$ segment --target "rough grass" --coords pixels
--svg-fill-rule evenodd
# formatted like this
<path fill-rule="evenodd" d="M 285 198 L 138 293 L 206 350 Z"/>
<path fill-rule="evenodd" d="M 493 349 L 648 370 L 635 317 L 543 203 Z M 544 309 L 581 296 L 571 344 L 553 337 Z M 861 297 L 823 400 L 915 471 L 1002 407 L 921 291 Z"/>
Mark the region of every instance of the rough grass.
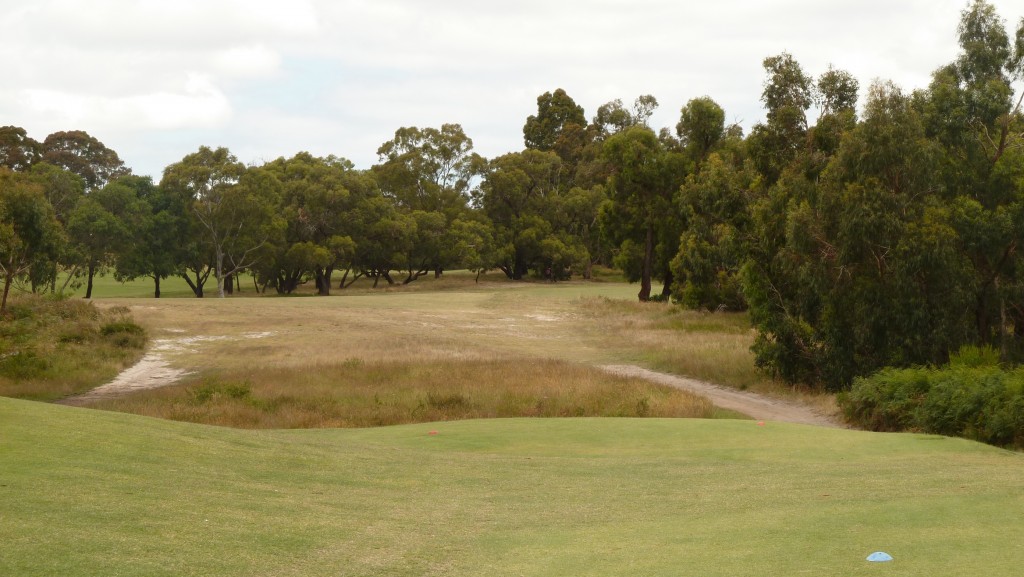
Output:
<path fill-rule="evenodd" d="M 307 398 L 294 390 L 311 385 L 309 374 L 321 367 L 336 367 L 348 360 L 364 363 L 355 373 L 384 364 L 407 364 L 424 367 L 498 366 L 513 358 L 518 366 L 492 375 L 485 385 L 504 390 L 520 386 L 521 376 L 533 364 L 559 360 L 579 365 L 633 363 L 718 383 L 801 399 L 828 413 L 835 411 L 831 397 L 798 394 L 763 377 L 755 370 L 749 347 L 753 337 L 744 315 L 691 313 L 666 304 L 633 302 L 636 286 L 616 282 L 522 283 L 493 282 L 476 284 L 469 275 L 450 274 L 439 280 L 427 277 L 416 282 L 420 289 L 356 290 L 336 297 L 193 299 L 103 299 L 102 305 L 130 307 L 158 343 L 183 343 L 166 354 L 173 365 L 224 382 L 245 382 L 262 387 L 259 374 L 272 374 L 281 386 L 294 388 L 287 395 L 258 392 L 256 396 Z M 142 401 L 115 405 L 124 410 L 143 410 L 147 414 L 166 414 L 153 407 L 161 401 L 180 403 L 166 391 Z M 337 422 L 342 419 L 333 413 L 323 417 L 311 416 L 309 422 Z M 226 412 L 223 423 L 257 419 L 236 417 L 234 411 Z M 177 408 L 174 414 L 195 416 L 197 408 Z M 238 398 L 231 402 L 251 413 L 257 410 Z M 471 381 L 475 372 L 467 370 L 457 380 Z M 292 422 L 307 420 L 297 413 Z M 551 385 L 556 390 L 565 383 L 556 382 Z"/>
<path fill-rule="evenodd" d="M 5 396 L 48 401 L 83 392 L 110 380 L 120 371 L 140 358 L 147 339 L 145 331 L 132 320 L 130 312 L 126 307 L 109 307 L 102 310 L 80 299 L 59 299 L 34 295 L 19 295 L 10 301 L 6 317 L 0 320 L 0 396 Z"/>
<path fill-rule="evenodd" d="M 0 398 L 0 574 L 26 577 L 115 575 L 152 576 L 548 576 L 689 575 L 702 577 L 828 575 L 1007 577 L 1018 575 L 1023 562 L 1024 460 L 1023 456 L 966 441 L 919 435 L 868 433 L 745 421 L 658 419 L 501 419 L 363 429 L 304 431 L 239 431 Z M 875 565 L 864 559 L 879 549 L 895 556 L 895 562 Z"/>
<path fill-rule="evenodd" d="M 312 366 L 301 372 L 282 368 L 263 371 L 232 372 L 202 378 L 181 386 L 144 392 L 120 399 L 97 402 L 93 407 L 184 421 L 245 428 L 309 428 L 386 426 L 399 424 L 481 418 L 536 417 L 674 417 L 712 418 L 717 413 L 706 399 L 636 379 L 617 377 L 592 368 L 559 361 L 463 361 L 423 364 L 400 361 L 366 363 L 355 358 L 339 364 Z"/>
<path fill-rule="evenodd" d="M 665 303 L 645 303 L 599 296 L 581 299 L 577 304 L 580 311 L 590 322 L 589 332 L 607 349 L 619 351 L 622 358 L 654 369 L 691 377 L 718 384 L 801 402 L 812 406 L 825 414 L 837 414 L 839 410 L 833 395 L 797 386 L 790 386 L 775 380 L 756 368 L 751 348 L 755 335 L 746 313 L 733 313 L 693 311 Z"/>

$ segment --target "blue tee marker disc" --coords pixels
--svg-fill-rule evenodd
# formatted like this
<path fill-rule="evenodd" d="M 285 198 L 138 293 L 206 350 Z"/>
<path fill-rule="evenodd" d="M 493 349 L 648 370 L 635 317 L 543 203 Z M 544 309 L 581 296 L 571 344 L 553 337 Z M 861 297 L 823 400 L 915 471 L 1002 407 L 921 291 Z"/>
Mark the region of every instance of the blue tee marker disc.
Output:
<path fill-rule="evenodd" d="M 893 561 L 893 557 L 885 552 L 875 552 L 867 557 L 867 561 L 872 562 L 886 562 Z"/>

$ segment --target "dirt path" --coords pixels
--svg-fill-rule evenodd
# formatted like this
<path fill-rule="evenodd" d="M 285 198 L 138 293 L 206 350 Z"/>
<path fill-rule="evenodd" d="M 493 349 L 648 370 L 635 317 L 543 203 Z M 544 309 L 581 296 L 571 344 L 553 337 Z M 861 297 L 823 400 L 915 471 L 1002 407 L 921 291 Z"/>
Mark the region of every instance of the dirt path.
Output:
<path fill-rule="evenodd" d="M 809 408 L 801 405 L 767 397 L 755 393 L 728 388 L 689 378 L 653 371 L 632 365 L 603 365 L 598 367 L 610 373 L 624 376 L 637 377 L 701 395 L 710 399 L 715 406 L 745 414 L 755 419 L 813 425 L 826 427 L 841 428 L 842 424 L 830 417 L 816 412 Z"/>
<path fill-rule="evenodd" d="M 79 395 L 60 400 L 58 404 L 77 406 L 83 406 L 99 400 L 114 398 L 135 391 L 156 388 L 171 385 L 187 374 L 187 371 L 172 367 L 167 358 L 167 353 L 178 350 L 184 339 L 158 339 L 153 341 L 153 346 L 139 362 L 122 372 L 111 382 Z"/>
<path fill-rule="evenodd" d="M 205 342 L 228 340 L 238 337 L 218 336 L 194 336 L 186 337 L 155 339 L 151 348 L 139 362 L 119 374 L 113 381 L 82 394 L 57 401 L 58 405 L 83 406 L 96 401 L 119 397 L 137 391 L 158 388 L 172 385 L 190 373 L 186 370 L 172 366 L 168 357 L 175 353 L 192 351 L 195 345 Z M 263 338 L 274 334 L 269 332 L 262 333 L 246 333 L 243 338 L 254 339 Z"/>

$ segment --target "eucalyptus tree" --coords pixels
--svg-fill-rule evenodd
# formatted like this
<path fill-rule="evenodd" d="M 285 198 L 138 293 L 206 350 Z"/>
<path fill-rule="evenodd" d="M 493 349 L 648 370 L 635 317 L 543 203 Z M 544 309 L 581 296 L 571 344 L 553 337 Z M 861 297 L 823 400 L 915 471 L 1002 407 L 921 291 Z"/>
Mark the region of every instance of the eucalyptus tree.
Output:
<path fill-rule="evenodd" d="M 680 119 L 676 126 L 676 133 L 682 146 L 691 160 L 696 165 L 701 164 L 718 144 L 726 136 L 725 111 L 712 98 L 705 96 L 690 100 L 681 110 Z"/>
<path fill-rule="evenodd" d="M 813 103 L 814 93 L 814 81 L 789 53 L 782 54 L 764 59 L 763 66 L 767 74 L 761 99 L 767 110 L 765 122 L 755 125 L 748 139 L 748 146 L 751 157 L 769 185 L 775 183 L 800 151 L 805 147 L 807 128 L 807 111 Z"/>
<path fill-rule="evenodd" d="M 547 92 L 537 97 L 537 114 L 528 117 L 523 128 L 525 148 L 545 152 L 555 152 L 566 163 L 574 163 L 579 157 L 580 153 L 586 142 L 587 121 L 583 107 L 579 105 L 560 87 L 553 92 Z"/>
<path fill-rule="evenodd" d="M 620 99 L 616 99 L 600 106 L 590 126 L 596 140 L 603 141 L 615 134 L 634 126 L 641 126 L 648 127 L 649 120 L 658 106 L 656 98 L 651 95 L 641 95 L 634 102 L 632 108 L 627 108 Z"/>
<path fill-rule="evenodd" d="M 262 257 L 270 242 L 283 232 L 284 222 L 278 212 L 281 184 L 271 172 L 257 167 L 247 169 L 227 148 L 211 149 L 205 146 L 166 168 L 160 186 L 179 196 L 188 207 L 192 223 L 192 240 L 201 240 L 196 247 L 208 246 L 212 260 L 211 269 L 217 283 L 218 296 L 224 297 L 226 280 L 256 263 Z M 197 288 L 185 273 L 184 276 L 195 292 Z M 193 252 L 192 259 L 201 258 L 202 252 Z M 203 295 L 200 286 L 196 296 Z M 201 278 L 201 271 L 194 271 Z"/>
<path fill-rule="evenodd" d="M 562 179 L 564 175 L 562 159 L 555 153 L 528 149 L 521 152 L 507 154 L 493 160 L 478 192 L 476 203 L 493 225 L 496 248 L 496 265 L 509 279 L 520 280 L 532 269 L 542 276 L 560 277 L 574 265 L 585 266 L 587 259 L 586 249 L 570 229 L 569 215 L 566 211 L 568 194 L 563 191 Z"/>
<path fill-rule="evenodd" d="M 618 247 L 617 263 L 626 273 L 629 278 L 640 282 L 639 301 L 651 300 L 652 279 L 660 277 L 666 287 L 662 295 L 669 295 L 672 282 L 669 263 L 677 252 L 681 228 L 679 216 L 672 204 L 675 193 L 685 177 L 685 164 L 680 156 L 666 151 L 658 137 L 650 128 L 635 125 L 610 137 L 603 143 L 603 156 L 610 166 L 611 176 L 608 182 L 609 203 L 604 206 L 602 220 L 605 230 Z"/>
<path fill-rule="evenodd" d="M 395 200 L 399 207 L 408 210 L 436 211 L 443 213 L 450 219 L 460 214 L 466 209 L 473 180 L 482 170 L 485 164 L 484 159 L 473 152 L 473 143 L 459 124 L 444 124 L 440 129 L 432 128 L 403 127 L 397 130 L 393 139 L 381 145 L 377 152 L 381 162 L 372 169 L 382 192 Z"/>
<path fill-rule="evenodd" d="M 302 152 L 289 159 L 280 158 L 266 165 L 266 169 L 273 173 L 282 185 L 282 213 L 287 223 L 284 235 L 270 257 L 259 264 L 260 275 L 282 292 L 292 292 L 307 275 L 312 275 L 319 295 L 329 295 L 334 271 L 351 269 L 359 230 L 350 214 L 362 202 L 371 197 L 381 195 L 372 175 L 355 169 L 349 160 L 332 156 L 321 158 Z"/>
<path fill-rule="evenodd" d="M 73 131 L 62 131 L 51 134 L 41 143 L 41 160 L 60 167 L 81 176 L 85 181 L 87 190 L 91 191 L 102 187 L 111 180 L 120 176 L 130 174 L 130 169 L 126 167 L 116 152 L 85 131 L 77 130 Z"/>
<path fill-rule="evenodd" d="M 161 298 L 161 282 L 178 271 L 189 234 L 189 219 L 181 198 L 158 186 L 147 176 L 130 175 L 121 177 L 111 182 L 101 192 L 124 195 L 126 205 L 129 201 L 135 205 L 127 222 L 128 242 L 116 253 L 114 278 L 123 282 L 140 278 L 148 278 L 154 281 L 154 298 Z"/>
<path fill-rule="evenodd" d="M 84 197 L 85 183 L 83 178 L 69 171 L 46 162 L 38 161 L 33 164 L 27 174 L 41 187 L 45 196 L 52 207 L 56 218 L 62 227 L 66 228 L 71 214 Z M 79 246 L 74 243 L 67 242 L 61 245 L 61 249 L 54 260 L 47 261 L 39 260 L 33 266 L 30 275 L 30 279 L 34 292 L 48 288 L 53 292 L 62 291 L 69 286 L 78 286 L 85 261 Z M 61 287 L 57 287 L 58 271 L 65 273 L 64 282 Z"/>
<path fill-rule="evenodd" d="M 41 144 L 37 141 L 28 136 L 25 129 L 17 126 L 2 126 L 0 130 L 0 165 L 16 172 L 26 172 L 37 162 L 41 159 Z"/>
<path fill-rule="evenodd" d="M 704 157 L 696 172 L 690 174 L 679 190 L 677 203 L 685 225 L 680 240 L 679 250 L 671 262 L 677 288 L 673 296 L 687 308 L 710 310 L 743 310 L 748 307 L 743 294 L 740 272 L 750 253 L 752 207 L 763 194 L 758 173 L 746 157 L 742 141 L 738 139 L 726 139 Z M 700 158 L 702 147 L 695 151 Z"/>
<path fill-rule="evenodd" d="M 378 150 L 381 163 L 373 167 L 373 173 L 383 195 L 394 203 L 403 218 L 390 222 L 404 222 L 410 227 L 408 247 L 400 250 L 402 267 L 410 271 L 404 282 L 411 282 L 431 270 L 438 277 L 449 264 L 443 256 L 441 249 L 445 243 L 438 240 L 437 231 L 447 229 L 454 222 L 468 215 L 471 189 L 486 165 L 485 159 L 473 152 L 473 142 L 457 124 L 445 124 L 440 129 L 411 127 L 399 129 L 392 140 L 383 144 Z M 390 276 L 385 273 L 383 277 L 390 281 Z"/>
<path fill-rule="evenodd" d="M 1024 225 L 1024 152 L 1024 115 L 1021 108 L 1024 95 L 1020 82 L 1024 77 L 1024 18 L 1018 25 L 1012 39 L 992 4 L 976 0 L 962 13 L 958 34 L 961 51 L 954 61 L 936 71 L 928 89 L 917 94 L 917 104 L 923 113 L 928 134 L 942 145 L 942 157 L 938 167 L 942 175 L 942 193 L 952 202 L 961 248 L 971 263 L 976 281 L 973 307 L 977 337 L 980 342 L 1001 346 L 1004 355 L 1021 356 L 1024 352 L 1024 266 L 1017 247 Z"/>
<path fill-rule="evenodd" d="M 64 239 L 63 232 L 40 185 L 27 175 L 15 173 L 4 167 L 0 167 L 0 272 L 3 276 L 3 288 L 0 300 L 0 321 L 5 311 L 10 289 L 16 279 L 26 274 L 34 264 L 40 261 L 51 261 L 56 258 Z"/>

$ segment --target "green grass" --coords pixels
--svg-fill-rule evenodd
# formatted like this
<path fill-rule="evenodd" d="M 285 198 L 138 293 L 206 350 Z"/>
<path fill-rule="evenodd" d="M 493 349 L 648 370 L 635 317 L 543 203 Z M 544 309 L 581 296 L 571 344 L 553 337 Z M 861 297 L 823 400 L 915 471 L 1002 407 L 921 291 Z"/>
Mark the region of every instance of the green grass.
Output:
<path fill-rule="evenodd" d="M 356 430 L 304 431 L 239 431 L 0 398 L 0 575 L 263 576 L 584 575 L 717 576 L 874 575 L 1013 576 L 1024 563 L 1024 456 L 961 440 L 918 435 L 879 434 L 745 421 L 634 419 L 541 419 L 483 420 Z M 883 565 L 868 564 L 864 557 L 876 550 L 888 551 L 897 560 Z"/>

